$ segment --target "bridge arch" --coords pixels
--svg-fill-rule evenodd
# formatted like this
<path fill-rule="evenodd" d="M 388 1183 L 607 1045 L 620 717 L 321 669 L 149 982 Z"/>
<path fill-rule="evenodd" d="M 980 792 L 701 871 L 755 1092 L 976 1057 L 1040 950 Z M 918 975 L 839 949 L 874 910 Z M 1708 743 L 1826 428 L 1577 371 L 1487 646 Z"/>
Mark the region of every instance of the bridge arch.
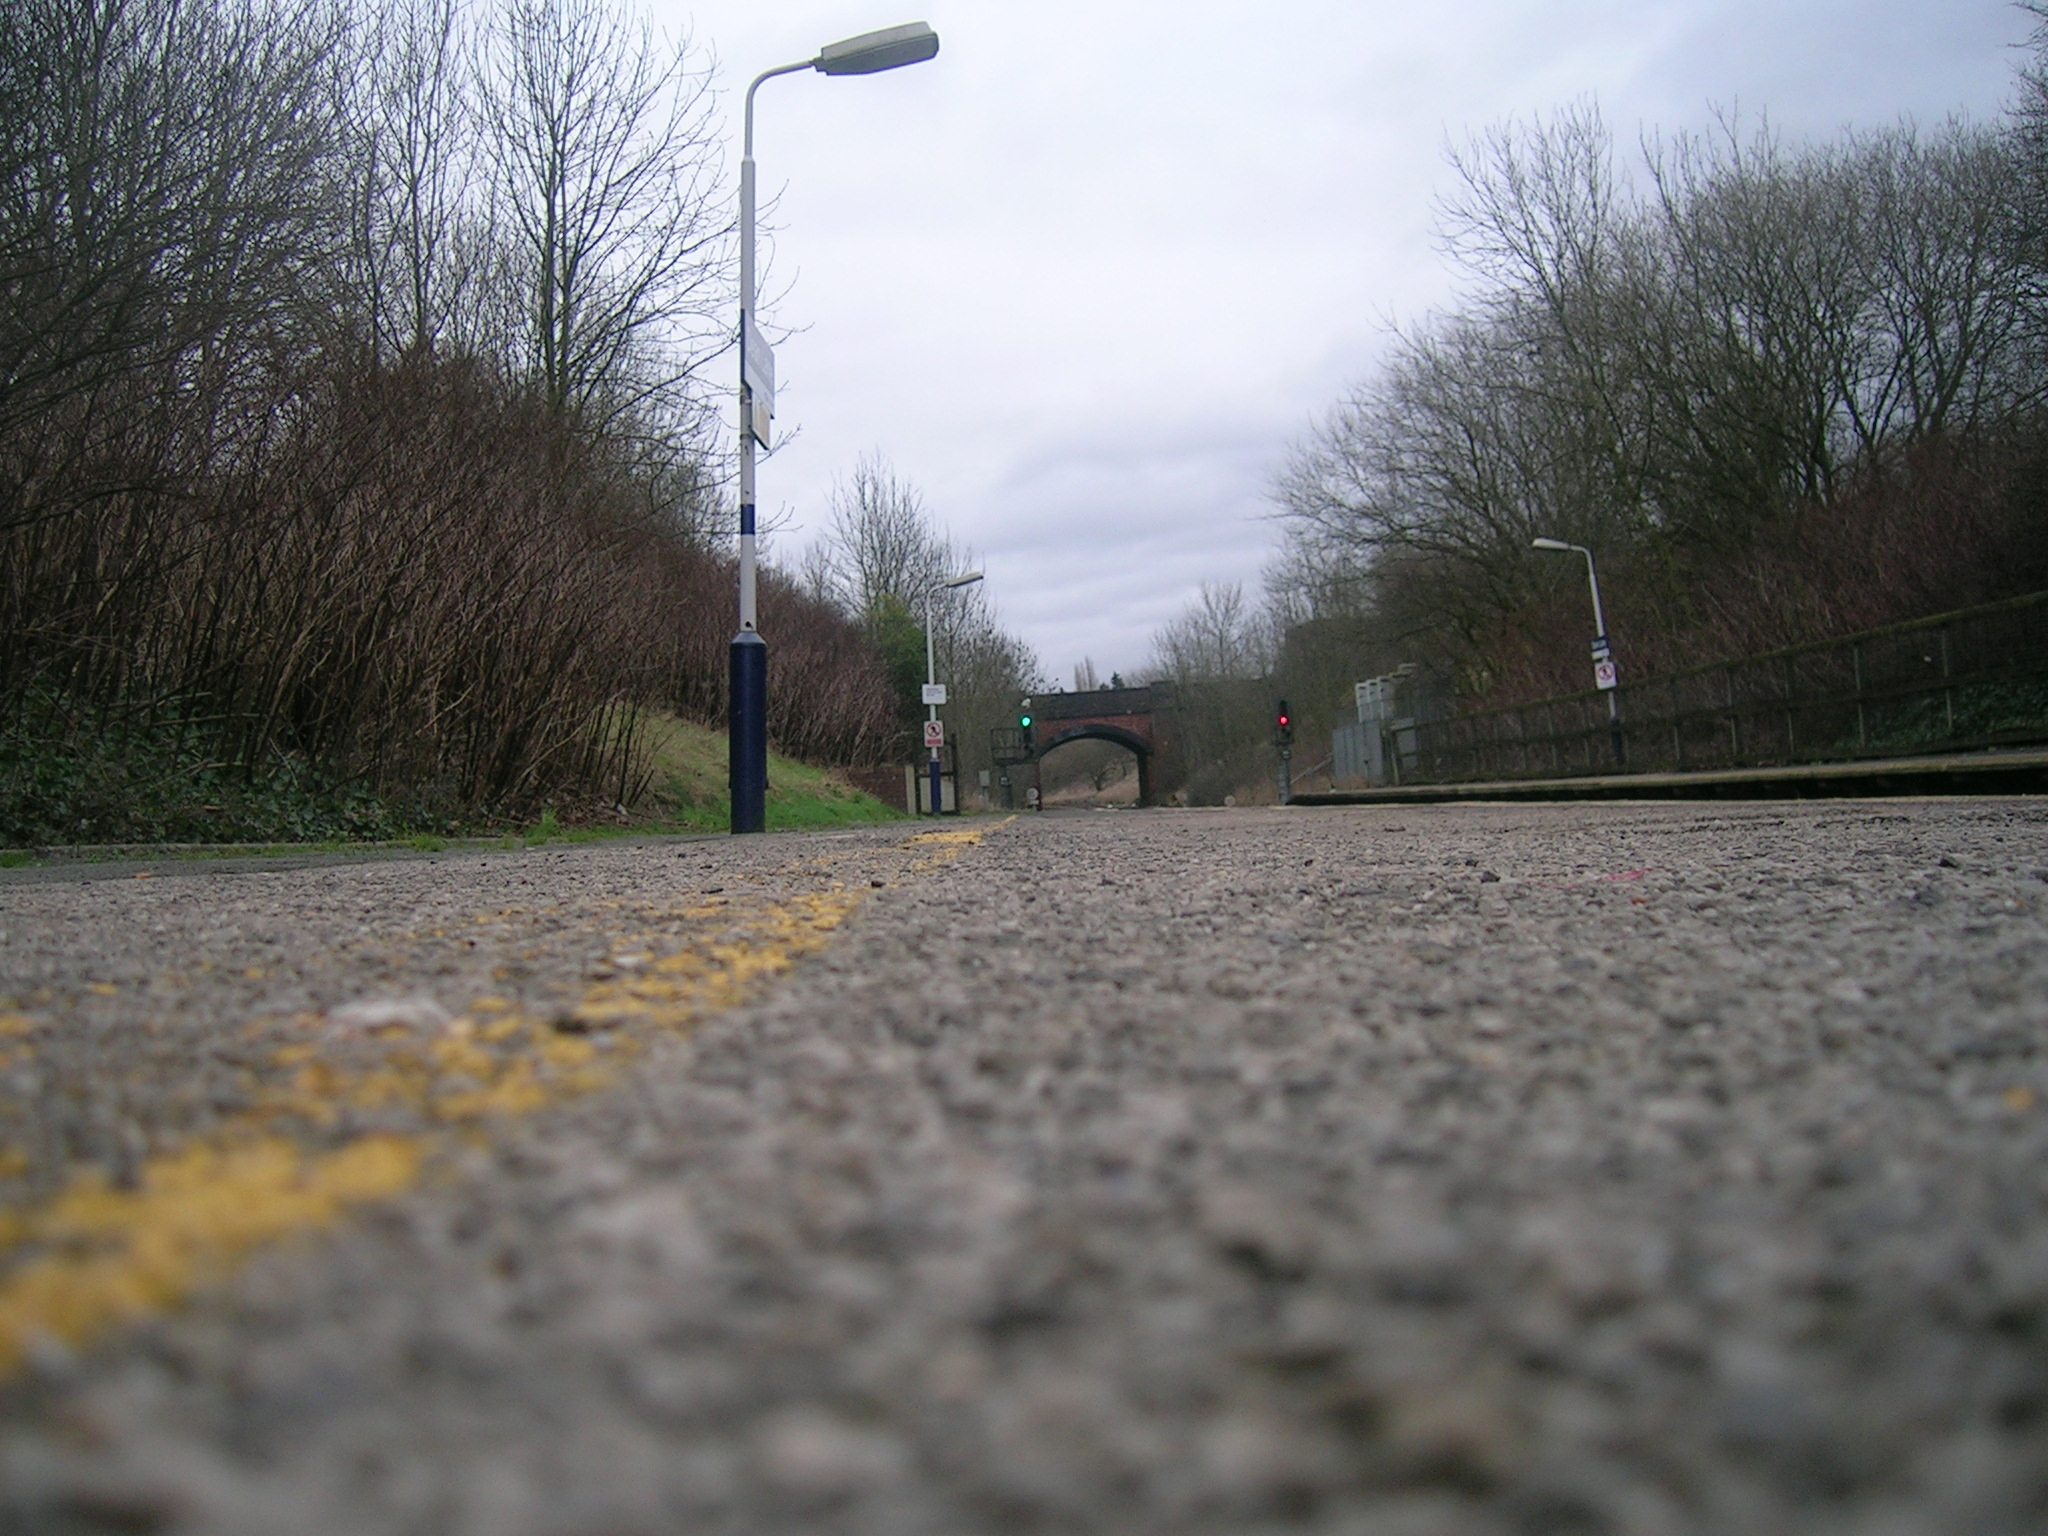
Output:
<path fill-rule="evenodd" d="M 1063 743 L 1086 738 L 1106 740 L 1132 751 L 1139 765 L 1139 805 L 1151 806 L 1180 789 L 1185 778 L 1184 754 L 1181 748 L 1177 703 L 1170 685 L 1160 682 L 1138 686 L 1037 694 L 1021 701 L 1023 714 L 1036 720 L 1033 732 L 1018 743 L 1016 731 L 1010 733 L 1012 749 L 1022 748 L 1017 761 L 1036 760 Z"/>
<path fill-rule="evenodd" d="M 1077 741 L 1090 739 L 1107 741 L 1131 751 L 1136 761 L 1138 776 L 1138 805 L 1147 807 L 1155 804 L 1153 792 L 1153 745 L 1135 732 L 1121 726 L 1104 722 L 1087 722 L 1069 726 L 1064 722 L 1053 722 L 1049 737 L 1035 753 L 1041 760 L 1059 747 Z"/>

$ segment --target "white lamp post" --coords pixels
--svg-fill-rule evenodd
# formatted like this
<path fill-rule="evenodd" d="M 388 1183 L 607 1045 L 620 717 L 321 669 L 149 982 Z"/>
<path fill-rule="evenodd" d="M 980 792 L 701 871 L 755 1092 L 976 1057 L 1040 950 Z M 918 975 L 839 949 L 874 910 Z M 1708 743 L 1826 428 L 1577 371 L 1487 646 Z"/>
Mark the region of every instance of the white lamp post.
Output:
<path fill-rule="evenodd" d="M 938 583 L 928 589 L 925 598 L 925 627 L 927 647 L 927 676 L 925 696 L 928 710 L 928 721 L 936 721 L 939 698 L 935 667 L 934 624 L 934 601 L 939 593 L 968 586 L 983 580 L 983 573 L 977 570 Z M 935 742 L 928 746 L 929 757 L 928 768 L 930 805 L 935 818 L 942 813 L 942 776 L 941 747 Z"/>
<path fill-rule="evenodd" d="M 755 327 L 755 165 L 753 157 L 754 96 L 761 83 L 776 76 L 810 68 L 827 75 L 869 74 L 928 60 L 937 54 L 940 40 L 928 25 L 919 22 L 859 35 L 824 47 L 815 58 L 764 71 L 749 84 L 744 101 L 743 150 L 740 173 L 740 302 L 739 631 L 731 643 L 729 686 L 729 784 L 733 833 L 760 832 L 765 828 L 767 733 L 766 643 L 757 631 L 755 446 L 767 444 L 773 408 L 774 368 L 772 351 Z"/>
<path fill-rule="evenodd" d="M 1606 628 L 1594 557 L 1587 547 L 1548 537 L 1535 537 L 1532 542 L 1533 549 L 1550 552 L 1577 552 L 1585 557 L 1595 622 L 1595 635 L 1592 646 L 1596 687 L 1606 693 L 1613 750 L 1617 767 L 1625 762 L 1624 743 L 1619 723 L 1617 694 L 1618 674 Z"/>

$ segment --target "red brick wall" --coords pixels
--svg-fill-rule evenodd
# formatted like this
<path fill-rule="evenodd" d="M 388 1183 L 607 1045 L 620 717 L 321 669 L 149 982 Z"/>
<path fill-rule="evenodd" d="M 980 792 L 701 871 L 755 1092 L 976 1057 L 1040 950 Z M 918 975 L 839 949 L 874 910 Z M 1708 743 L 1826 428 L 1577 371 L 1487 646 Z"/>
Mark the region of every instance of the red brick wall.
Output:
<path fill-rule="evenodd" d="M 1035 723 L 1034 736 L 1041 742 L 1049 742 L 1083 727 L 1097 725 L 1121 729 L 1149 743 L 1153 740 L 1152 719 L 1149 714 L 1121 715 L 1104 715 L 1081 716 L 1073 718 L 1041 718 Z"/>
<path fill-rule="evenodd" d="M 897 810 L 907 810 L 904 773 L 903 765 L 884 765 L 873 767 L 836 769 L 834 773 L 857 789 L 870 795 Z"/>

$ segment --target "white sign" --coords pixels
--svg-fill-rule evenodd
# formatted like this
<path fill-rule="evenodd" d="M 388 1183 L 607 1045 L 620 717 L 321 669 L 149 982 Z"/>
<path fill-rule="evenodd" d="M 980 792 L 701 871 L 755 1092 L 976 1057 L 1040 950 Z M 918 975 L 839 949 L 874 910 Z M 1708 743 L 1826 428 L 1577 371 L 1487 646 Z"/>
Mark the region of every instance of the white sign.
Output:
<path fill-rule="evenodd" d="M 946 684 L 926 683 L 921 686 L 921 704 L 928 706 L 944 706 L 947 702 Z"/>
<path fill-rule="evenodd" d="M 1597 661 L 1594 667 L 1596 690 L 1612 690 L 1618 686 L 1618 677 L 1616 665 L 1610 658 Z"/>
<path fill-rule="evenodd" d="M 774 413 L 775 369 L 773 350 L 748 316 L 742 342 L 743 358 L 743 377 L 751 398 L 751 419 L 744 424 L 746 430 L 764 447 L 769 446 L 770 423 Z"/>
<path fill-rule="evenodd" d="M 926 747 L 936 749 L 944 746 L 944 723 L 938 720 L 929 720 L 924 723 L 924 743 Z"/>

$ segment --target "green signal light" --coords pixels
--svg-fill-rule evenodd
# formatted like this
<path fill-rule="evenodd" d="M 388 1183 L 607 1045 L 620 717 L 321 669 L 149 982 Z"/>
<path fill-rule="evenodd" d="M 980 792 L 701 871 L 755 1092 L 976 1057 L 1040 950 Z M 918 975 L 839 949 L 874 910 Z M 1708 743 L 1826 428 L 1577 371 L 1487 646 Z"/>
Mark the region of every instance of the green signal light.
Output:
<path fill-rule="evenodd" d="M 1032 723 L 1032 716 L 1025 715 L 1020 718 L 1020 728 L 1027 729 L 1031 727 Z"/>

